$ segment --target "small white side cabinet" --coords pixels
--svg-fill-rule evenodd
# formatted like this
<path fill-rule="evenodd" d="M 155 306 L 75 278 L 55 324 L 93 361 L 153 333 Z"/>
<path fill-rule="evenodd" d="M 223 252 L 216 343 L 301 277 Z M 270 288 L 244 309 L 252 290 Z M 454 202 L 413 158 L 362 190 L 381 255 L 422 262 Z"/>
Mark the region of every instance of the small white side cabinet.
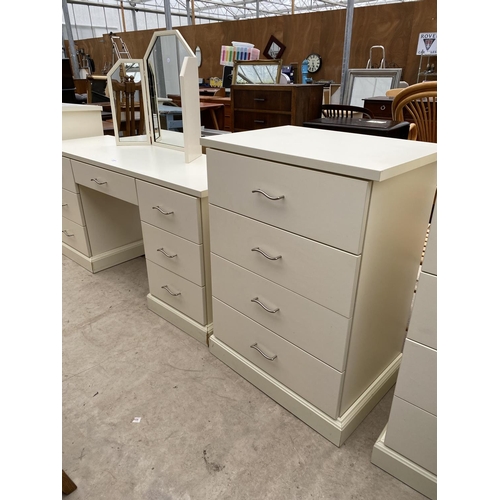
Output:
<path fill-rule="evenodd" d="M 69 103 L 62 103 L 62 140 L 84 137 L 103 136 L 102 111 L 102 107 L 94 105 L 75 104 Z"/>
<path fill-rule="evenodd" d="M 433 144 L 288 126 L 201 139 L 207 150 L 213 302 L 213 334 L 208 341 L 210 351 L 245 378 L 339 447 L 396 380 L 418 270 L 436 186 L 436 148 Z"/>
<path fill-rule="evenodd" d="M 437 329 L 437 243 L 437 205 L 434 210 L 428 241 L 417 286 L 415 301 L 403 353 L 402 361 L 388 423 L 375 445 L 372 454 L 373 463 L 433 500 L 437 498 Z"/>

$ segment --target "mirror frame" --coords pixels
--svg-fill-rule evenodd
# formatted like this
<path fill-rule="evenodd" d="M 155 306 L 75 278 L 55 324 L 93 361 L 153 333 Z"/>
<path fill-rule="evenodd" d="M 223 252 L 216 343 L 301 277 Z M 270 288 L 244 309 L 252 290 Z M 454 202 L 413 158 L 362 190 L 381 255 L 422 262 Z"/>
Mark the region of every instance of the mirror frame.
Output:
<path fill-rule="evenodd" d="M 149 145 L 151 142 L 151 137 L 149 125 L 149 108 L 146 101 L 147 97 L 146 81 L 145 77 L 144 64 L 142 59 L 129 59 L 119 58 L 107 73 L 107 88 L 110 100 L 110 101 L 115 139 L 117 145 L 122 146 Z M 137 63 L 139 67 L 139 71 L 141 76 L 141 82 L 142 106 L 144 114 L 145 130 L 145 135 L 134 136 L 127 140 L 120 140 L 120 128 L 117 117 L 118 117 L 112 88 L 113 74 L 119 69 L 121 65 L 128 63 Z"/>
<path fill-rule="evenodd" d="M 184 144 L 185 145 L 181 146 L 161 142 L 155 139 L 155 132 L 152 126 L 150 128 L 150 139 L 152 145 L 182 151 L 185 153 L 185 162 L 189 163 L 202 155 L 202 150 L 200 141 L 201 137 L 201 126 L 198 69 L 198 62 L 195 55 L 178 30 L 165 30 L 163 31 L 154 32 L 143 59 L 144 68 L 147 68 L 148 59 L 151 54 L 158 39 L 167 36 L 175 36 L 185 49 L 188 55 L 184 57 L 179 74 L 182 112 L 183 132 L 178 132 L 183 134 Z M 146 89 L 147 96 L 146 103 L 148 109 L 149 121 L 152 122 L 154 116 L 151 107 L 151 84 L 148 71 L 145 71 Z"/>
<path fill-rule="evenodd" d="M 240 61 L 235 61 L 233 71 L 232 85 L 260 85 L 279 84 L 281 75 L 282 59 L 263 59 L 265 60 L 258 59 L 260 60 Z M 277 71 L 276 74 L 276 81 L 272 83 L 267 82 L 263 83 L 254 82 L 246 84 L 238 83 L 237 82 L 238 69 L 243 66 L 260 66 L 258 65 L 276 66 Z"/>
<path fill-rule="evenodd" d="M 346 77 L 346 88 L 342 105 L 343 104 L 350 105 L 358 105 L 352 102 L 353 97 L 353 88 L 356 79 L 381 78 L 391 77 L 391 82 L 390 86 L 387 90 L 398 87 L 401 78 L 402 70 L 401 68 L 390 68 L 386 69 L 376 68 L 373 69 L 348 69 Z M 365 98 L 375 97 L 375 95 L 367 95 L 362 97 Z M 364 107 L 363 102 L 360 107 Z M 383 95 L 385 96 L 385 91 L 383 91 Z"/>

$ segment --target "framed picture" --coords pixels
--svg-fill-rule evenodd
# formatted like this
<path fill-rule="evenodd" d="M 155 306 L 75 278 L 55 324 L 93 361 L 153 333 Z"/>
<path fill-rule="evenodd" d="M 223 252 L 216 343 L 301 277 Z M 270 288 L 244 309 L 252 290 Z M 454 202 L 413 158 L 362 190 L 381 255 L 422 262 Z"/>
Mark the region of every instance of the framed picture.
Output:
<path fill-rule="evenodd" d="M 264 56 L 269 59 L 280 59 L 282 56 L 286 48 L 278 39 L 271 35 L 271 36 L 263 52 Z"/>
<path fill-rule="evenodd" d="M 377 69 L 348 69 L 346 77 L 346 87 L 344 93 L 343 104 L 364 107 L 364 99 L 377 96 L 385 96 L 387 90 L 398 87 L 401 78 L 402 68 L 392 68 L 386 69 L 379 68 Z"/>
<path fill-rule="evenodd" d="M 236 61 L 234 64 L 232 84 L 275 84 L 279 83 L 281 74 L 282 60 L 278 59 L 276 60 L 264 60 Z"/>

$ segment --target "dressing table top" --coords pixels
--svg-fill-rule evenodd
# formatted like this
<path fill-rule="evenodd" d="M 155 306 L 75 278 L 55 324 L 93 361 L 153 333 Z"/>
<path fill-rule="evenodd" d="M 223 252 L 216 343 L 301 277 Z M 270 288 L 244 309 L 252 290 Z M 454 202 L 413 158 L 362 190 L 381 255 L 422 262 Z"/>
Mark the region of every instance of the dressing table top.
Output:
<path fill-rule="evenodd" d="M 179 151 L 159 146 L 145 145 L 117 146 L 114 136 L 96 136 L 62 141 L 62 154 L 68 158 L 102 167 L 116 172 L 160 185 L 191 195 L 202 198 L 208 196 L 206 160 L 205 154 L 190 163 L 185 163 L 185 155 L 183 151 Z"/>

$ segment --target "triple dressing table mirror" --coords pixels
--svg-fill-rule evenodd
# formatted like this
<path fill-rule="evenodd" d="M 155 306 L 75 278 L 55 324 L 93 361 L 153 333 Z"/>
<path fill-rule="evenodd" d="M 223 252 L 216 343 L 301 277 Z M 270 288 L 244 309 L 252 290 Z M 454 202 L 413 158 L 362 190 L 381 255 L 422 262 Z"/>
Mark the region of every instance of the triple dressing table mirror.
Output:
<path fill-rule="evenodd" d="M 194 53 L 177 30 L 167 30 L 154 33 L 144 57 L 145 76 L 147 83 L 147 104 L 149 111 L 152 144 L 184 151 L 187 164 L 200 156 L 202 152 L 200 143 L 201 131 L 198 73 L 198 61 Z"/>
<path fill-rule="evenodd" d="M 110 98 L 114 128 L 114 133 L 117 145 L 139 145 L 150 144 L 149 123 L 145 101 L 146 91 L 143 61 L 139 59 L 118 59 L 107 75 L 107 86 Z"/>

